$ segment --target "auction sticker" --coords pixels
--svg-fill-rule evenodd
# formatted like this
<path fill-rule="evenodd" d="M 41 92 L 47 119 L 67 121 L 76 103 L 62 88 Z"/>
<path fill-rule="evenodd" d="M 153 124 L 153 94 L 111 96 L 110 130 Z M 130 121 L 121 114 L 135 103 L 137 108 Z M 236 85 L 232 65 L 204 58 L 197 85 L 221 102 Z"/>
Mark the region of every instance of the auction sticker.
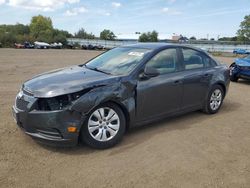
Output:
<path fill-rule="evenodd" d="M 142 52 L 129 52 L 128 55 L 132 56 L 136 56 L 140 57 L 144 55 L 144 53 Z"/>

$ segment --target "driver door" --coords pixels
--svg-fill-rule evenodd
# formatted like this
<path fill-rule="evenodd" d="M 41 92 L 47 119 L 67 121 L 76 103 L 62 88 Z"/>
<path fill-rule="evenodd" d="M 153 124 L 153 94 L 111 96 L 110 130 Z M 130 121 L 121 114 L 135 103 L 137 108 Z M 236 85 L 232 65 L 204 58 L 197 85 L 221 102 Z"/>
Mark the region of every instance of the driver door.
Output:
<path fill-rule="evenodd" d="M 137 120 L 142 121 L 153 118 L 157 118 L 159 116 L 175 112 L 180 110 L 182 99 L 182 95 L 183 89 L 181 72 L 179 72 L 181 66 L 178 53 L 179 55 L 178 49 L 174 48 L 167 48 L 169 49 L 162 50 L 146 63 L 146 66 L 154 68 L 159 71 L 160 75 L 146 79 L 139 79 L 137 86 Z"/>

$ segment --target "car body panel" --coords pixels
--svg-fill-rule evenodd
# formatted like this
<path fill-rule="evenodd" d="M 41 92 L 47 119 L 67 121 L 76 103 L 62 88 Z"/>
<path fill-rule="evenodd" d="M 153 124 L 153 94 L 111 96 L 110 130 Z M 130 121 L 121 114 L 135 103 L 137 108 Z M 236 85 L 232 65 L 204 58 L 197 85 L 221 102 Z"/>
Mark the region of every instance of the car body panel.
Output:
<path fill-rule="evenodd" d="M 137 102 L 137 110 L 136 108 L 137 116 L 137 121 L 142 121 L 149 118 L 153 118 L 155 116 L 160 116 L 163 114 L 174 112 L 179 110 L 181 104 L 182 86 L 179 81 L 183 78 L 177 73 L 170 73 L 172 74 L 162 75 L 146 80 L 142 80 L 138 81 L 136 90 L 138 95 L 136 96 Z"/>
<path fill-rule="evenodd" d="M 117 78 L 113 76 L 110 76 L 103 73 L 98 72 L 79 66 L 73 66 L 67 68 L 59 69 L 42 74 L 32 78 L 24 83 L 23 88 L 27 91 L 32 91 L 34 97 L 40 97 L 45 98 L 57 96 L 70 93 L 75 92 L 91 87 L 100 85 L 104 85 L 107 83 L 117 82 Z"/>

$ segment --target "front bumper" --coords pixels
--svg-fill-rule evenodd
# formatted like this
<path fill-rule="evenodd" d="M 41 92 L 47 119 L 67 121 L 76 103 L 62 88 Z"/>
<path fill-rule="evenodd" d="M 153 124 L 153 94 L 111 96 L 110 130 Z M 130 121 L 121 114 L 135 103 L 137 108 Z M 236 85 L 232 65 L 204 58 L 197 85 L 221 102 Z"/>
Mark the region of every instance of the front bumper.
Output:
<path fill-rule="evenodd" d="M 250 67 L 243 67 L 245 68 L 241 67 L 237 67 L 235 68 L 230 70 L 230 76 L 239 77 L 237 78 L 249 79 L 250 81 Z"/>
<path fill-rule="evenodd" d="M 24 111 L 19 109 L 15 106 L 12 107 L 13 116 L 17 124 L 25 133 L 33 138 L 37 141 L 44 144 L 52 146 L 73 146 L 77 145 L 78 141 L 79 133 L 82 125 L 85 119 L 85 116 L 78 112 L 68 110 L 48 111 L 38 111 L 34 110 L 30 111 Z M 69 126 L 72 127 L 72 126 L 76 127 L 76 132 L 72 133 L 67 131 Z"/>
<path fill-rule="evenodd" d="M 250 80 L 250 69 L 248 70 L 243 70 L 239 71 L 238 76 L 239 77 L 241 78 Z"/>

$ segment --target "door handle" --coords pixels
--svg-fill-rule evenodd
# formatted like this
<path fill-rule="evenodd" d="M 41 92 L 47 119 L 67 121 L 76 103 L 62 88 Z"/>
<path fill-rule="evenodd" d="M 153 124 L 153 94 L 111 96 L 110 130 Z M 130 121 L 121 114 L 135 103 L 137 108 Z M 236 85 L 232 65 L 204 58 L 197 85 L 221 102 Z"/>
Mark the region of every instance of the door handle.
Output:
<path fill-rule="evenodd" d="M 182 84 L 182 81 L 180 80 L 175 80 L 173 83 L 173 85 L 177 85 Z"/>
<path fill-rule="evenodd" d="M 203 77 L 206 78 L 210 77 L 210 74 L 204 74 Z"/>

